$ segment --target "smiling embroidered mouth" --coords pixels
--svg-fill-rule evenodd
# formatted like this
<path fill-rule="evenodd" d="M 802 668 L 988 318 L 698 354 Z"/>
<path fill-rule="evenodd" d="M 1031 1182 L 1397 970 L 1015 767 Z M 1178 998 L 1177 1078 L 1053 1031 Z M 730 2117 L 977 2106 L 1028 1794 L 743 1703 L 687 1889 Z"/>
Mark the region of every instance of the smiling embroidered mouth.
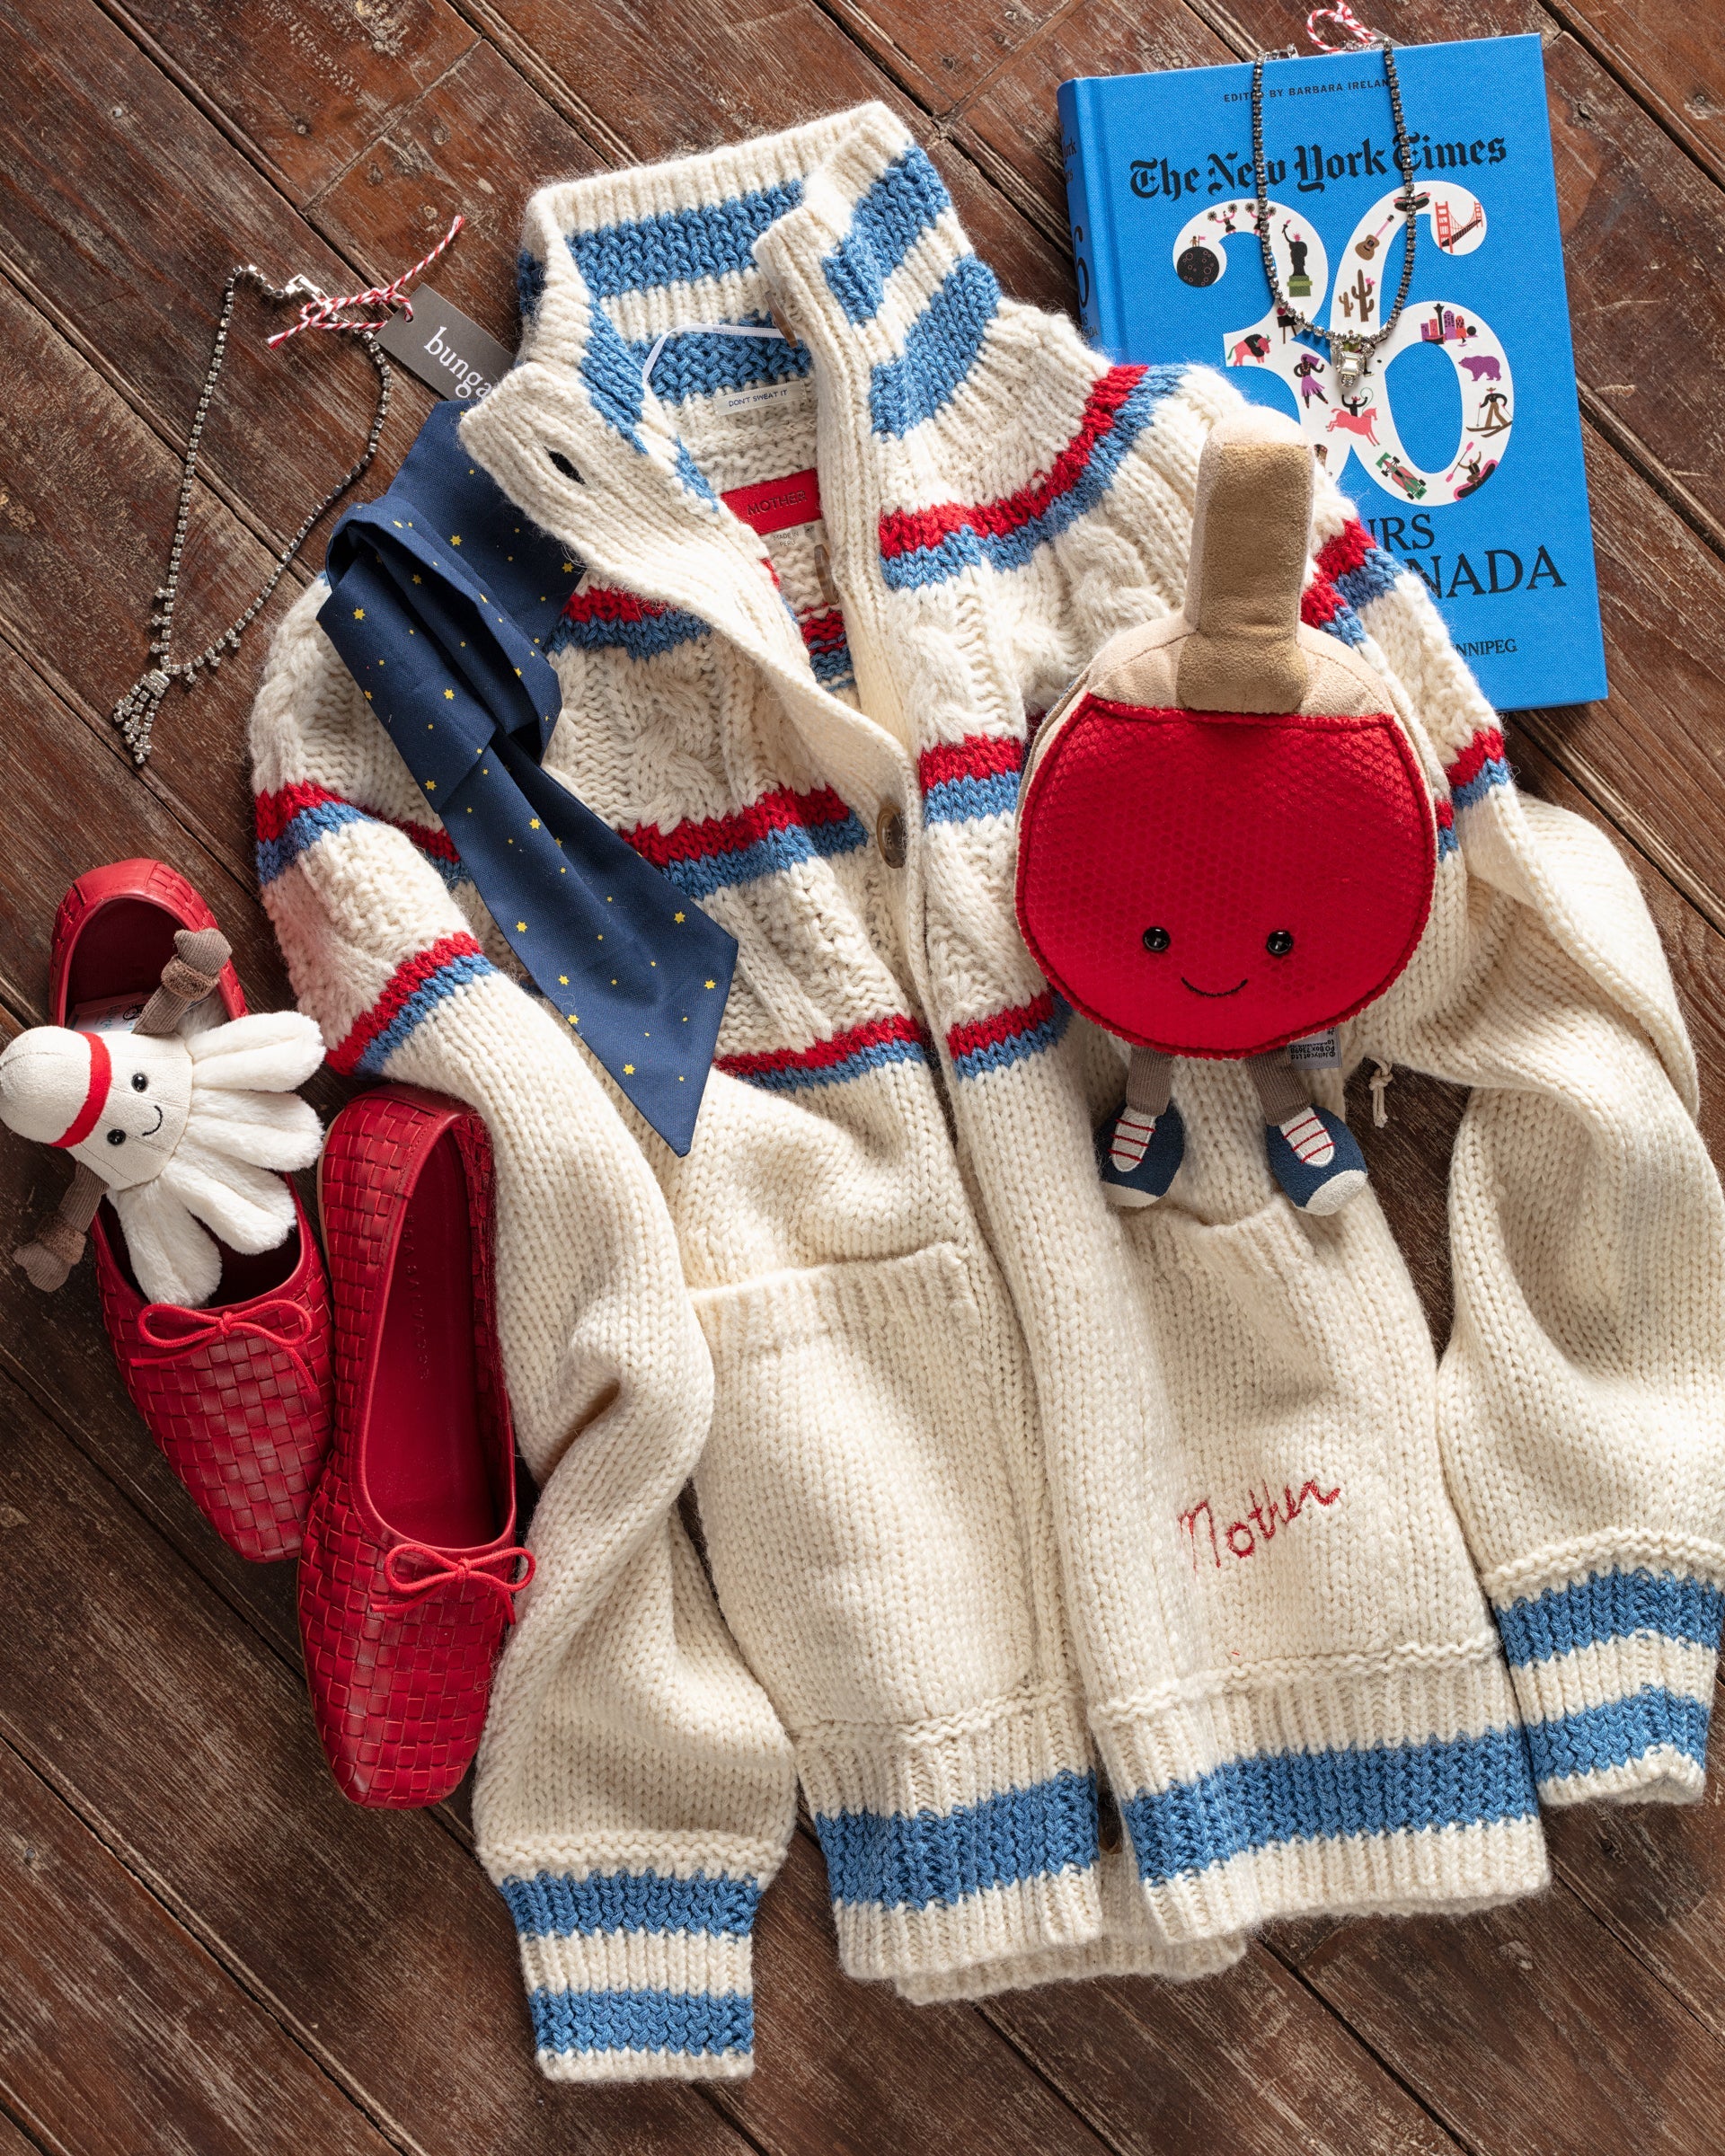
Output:
<path fill-rule="evenodd" d="M 153 1137 L 160 1131 L 165 1119 L 165 1109 L 160 1103 L 156 1103 L 158 1121 L 149 1132 L 140 1132 L 138 1135 L 140 1138 Z"/>
<path fill-rule="evenodd" d="M 1244 976 L 1231 988 L 1220 991 L 1210 991 L 1200 988 L 1184 976 L 1181 976 L 1182 985 L 1193 993 L 1210 999 L 1225 998 L 1237 993 L 1246 985 L 1250 976 Z"/>

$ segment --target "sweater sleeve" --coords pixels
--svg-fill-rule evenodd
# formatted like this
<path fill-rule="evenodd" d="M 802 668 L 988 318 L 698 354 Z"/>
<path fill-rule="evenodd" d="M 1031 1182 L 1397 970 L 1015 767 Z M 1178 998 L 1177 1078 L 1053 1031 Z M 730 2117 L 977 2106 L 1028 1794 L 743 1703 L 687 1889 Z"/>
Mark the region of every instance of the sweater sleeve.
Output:
<path fill-rule="evenodd" d="M 1597 1798 L 1682 1801 L 1700 1796 L 1725 1585 L 1725 1210 L 1697 1126 L 1695 1065 L 1659 937 L 1632 874 L 1607 839 L 1585 819 L 1517 792 L 1492 716 L 1418 580 L 1380 554 L 1341 575 L 1445 767 L 1448 797 L 1439 807 L 1440 853 L 1458 842 L 1467 891 L 1392 994 L 1358 1023 L 1357 1047 L 1473 1088 L 1453 1159 L 1449 1200 L 1455 1320 L 1438 1379 L 1439 1436 L 1449 1479 L 1511 1667 L 1543 1799 L 1556 1806 Z"/>
<path fill-rule="evenodd" d="M 252 723 L 261 884 L 301 1004 L 320 1022 L 338 1068 L 423 1085 L 471 1103 L 485 1117 L 497 1165 L 499 1327 L 518 1440 L 542 1493 L 528 1538 L 537 1569 L 495 1681 L 474 1796 L 478 1852 L 515 1915 L 543 2071 L 555 2080 L 735 2077 L 752 2065 L 751 1926 L 759 1894 L 781 1861 L 795 1817 L 790 1745 L 725 1626 L 677 1507 L 709 1430 L 712 1374 L 702 1332 L 685 1289 L 674 1229 L 647 1160 L 591 1067 L 544 1007 L 507 976 L 507 950 L 450 846 L 314 621 L 320 585 L 297 602 L 277 637 Z"/>

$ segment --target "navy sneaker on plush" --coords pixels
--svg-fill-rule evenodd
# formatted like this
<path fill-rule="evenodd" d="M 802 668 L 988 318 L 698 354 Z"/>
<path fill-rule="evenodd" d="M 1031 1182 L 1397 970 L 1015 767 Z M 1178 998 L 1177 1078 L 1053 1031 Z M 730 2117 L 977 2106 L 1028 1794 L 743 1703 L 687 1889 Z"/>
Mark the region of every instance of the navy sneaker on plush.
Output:
<path fill-rule="evenodd" d="M 1297 1209 L 1316 1215 L 1332 1215 L 1367 1185 L 1367 1173 L 1364 1158 L 1352 1134 L 1340 1118 L 1315 1106 L 1305 1107 L 1280 1123 L 1265 1127 L 1269 1164 L 1278 1182 Z"/>
<path fill-rule="evenodd" d="M 1153 1119 L 1128 1107 L 1098 1128 L 1095 1149 L 1107 1202 L 1119 1208 L 1142 1207 L 1156 1202 L 1168 1189 L 1184 1157 L 1184 1129 L 1178 1109 L 1171 1100 L 1161 1115 Z"/>

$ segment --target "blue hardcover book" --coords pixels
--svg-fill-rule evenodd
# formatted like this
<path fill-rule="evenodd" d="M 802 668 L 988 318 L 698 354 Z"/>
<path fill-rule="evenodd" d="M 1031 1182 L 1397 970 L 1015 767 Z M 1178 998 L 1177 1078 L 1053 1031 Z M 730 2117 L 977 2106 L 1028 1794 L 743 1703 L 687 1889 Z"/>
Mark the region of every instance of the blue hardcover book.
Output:
<path fill-rule="evenodd" d="M 1249 65 L 1072 81 L 1060 86 L 1059 110 L 1084 328 L 1092 342 L 1117 361 L 1200 360 L 1224 367 L 1248 395 L 1292 411 L 1380 544 L 1423 578 L 1487 694 L 1500 709 L 1570 703 L 1605 695 L 1606 687 L 1540 43 L 1534 35 L 1396 49 L 1420 207 L 1413 277 L 1402 317 L 1346 402 L 1324 347 L 1279 321 L 1255 231 Z M 1273 255 L 1286 296 L 1308 319 L 1339 331 L 1377 329 L 1393 304 L 1406 250 L 1384 63 L 1376 50 L 1268 62 L 1264 71 L 1263 133 Z"/>

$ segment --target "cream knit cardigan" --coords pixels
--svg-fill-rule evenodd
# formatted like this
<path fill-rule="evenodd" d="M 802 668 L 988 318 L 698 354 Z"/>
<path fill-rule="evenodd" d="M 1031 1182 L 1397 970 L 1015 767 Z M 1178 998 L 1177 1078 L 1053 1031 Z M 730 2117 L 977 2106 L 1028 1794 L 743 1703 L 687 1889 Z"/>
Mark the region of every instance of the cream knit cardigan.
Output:
<path fill-rule="evenodd" d="M 1721 1192 L 1694 1127 L 1695 1072 L 1664 957 L 1629 871 L 1589 825 L 1515 791 L 1492 718 L 1415 576 L 1376 550 L 1324 482 L 1306 618 L 1364 650 L 1429 776 L 1440 855 L 1431 923 L 1406 975 L 1343 1033 L 1343 1061 L 1393 1060 L 1473 1089 L 1451 1171 L 1455 1323 L 1441 1361 L 1374 1197 L 1326 1220 L 1297 1216 L 1270 1183 L 1252 1091 L 1237 1065 L 1181 1064 L 1187 1161 L 1163 1204 L 1122 1215 L 1102 1201 L 1091 1129 L 1119 1097 L 1120 1052 L 1049 996 L 1013 926 L 1014 791 L 1028 726 L 1110 633 L 1180 603 L 1199 448 L 1237 393 L 1211 371 L 1110 367 L 1063 321 L 1003 300 L 924 155 L 873 106 L 705 156 L 545 189 L 527 211 L 521 361 L 464 425 L 466 447 L 585 567 L 553 650 L 566 705 L 547 763 L 739 938 L 740 961 L 693 1151 L 680 1161 L 648 1131 L 521 977 L 436 820 L 315 625 L 315 588 L 280 631 L 253 722 L 261 879 L 299 996 L 346 1065 L 440 1088 L 485 1114 L 498 1153 L 502 1341 L 522 1445 L 544 1492 L 531 1533 L 540 1568 L 499 1674 L 475 1802 L 480 1853 L 516 1913 L 544 2072 L 564 2079 L 741 2074 L 752 2063 L 749 1923 L 791 1834 L 799 1779 L 827 1857 L 844 1965 L 925 2000 L 1108 1969 L 1195 1975 L 1224 1966 L 1264 1920 L 1307 1912 L 1464 1910 L 1536 1888 L 1548 1876 L 1536 1802 L 1698 1795 L 1725 1577 Z M 816 464 L 826 521 L 759 539 L 717 495 Z M 799 342 L 721 339 L 695 325 L 766 322 L 773 306 Z"/>

